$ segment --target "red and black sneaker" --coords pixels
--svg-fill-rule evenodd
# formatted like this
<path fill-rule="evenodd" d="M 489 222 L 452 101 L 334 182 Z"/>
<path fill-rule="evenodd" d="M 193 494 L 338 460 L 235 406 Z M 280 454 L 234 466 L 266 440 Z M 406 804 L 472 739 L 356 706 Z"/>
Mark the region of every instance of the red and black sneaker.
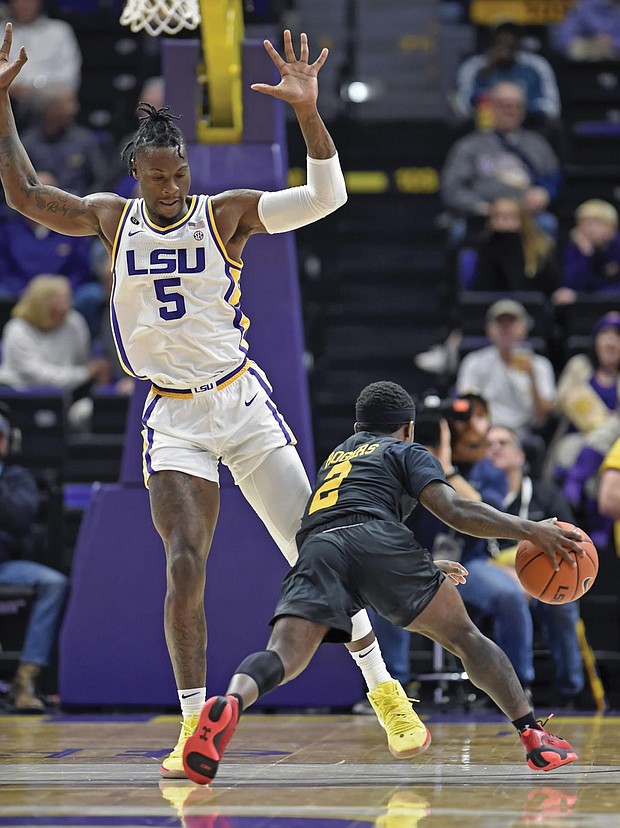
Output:
<path fill-rule="evenodd" d="M 235 730 L 239 716 L 239 704 L 236 697 L 229 695 L 212 697 L 202 706 L 195 732 L 186 741 L 183 752 L 183 767 L 188 778 L 201 785 L 209 784 L 213 781 L 226 748 Z"/>
<path fill-rule="evenodd" d="M 543 722 L 539 722 L 541 729 L 529 727 L 519 734 L 526 753 L 527 763 L 532 770 L 549 771 L 566 764 L 576 761 L 579 757 L 568 741 L 547 732 L 544 728 L 549 718 Z"/>

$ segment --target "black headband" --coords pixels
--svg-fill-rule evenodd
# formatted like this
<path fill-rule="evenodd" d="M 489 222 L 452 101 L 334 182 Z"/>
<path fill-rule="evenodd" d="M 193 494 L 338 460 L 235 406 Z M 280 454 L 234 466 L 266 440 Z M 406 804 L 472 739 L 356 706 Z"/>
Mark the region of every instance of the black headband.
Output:
<path fill-rule="evenodd" d="M 410 407 L 390 410 L 378 407 L 356 408 L 356 421 L 359 423 L 376 424 L 400 424 L 415 421 L 415 406 Z"/>

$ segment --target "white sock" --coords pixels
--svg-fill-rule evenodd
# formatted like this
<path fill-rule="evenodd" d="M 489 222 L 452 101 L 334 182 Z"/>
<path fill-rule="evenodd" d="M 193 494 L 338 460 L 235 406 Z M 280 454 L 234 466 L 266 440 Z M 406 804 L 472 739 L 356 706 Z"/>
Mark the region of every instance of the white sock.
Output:
<path fill-rule="evenodd" d="M 199 688 L 193 688 L 178 690 L 178 695 L 183 717 L 187 718 L 192 715 L 199 713 L 202 706 L 206 700 L 206 686 Z"/>
<path fill-rule="evenodd" d="M 369 691 L 371 691 L 379 684 L 392 679 L 385 665 L 378 641 L 376 640 L 371 644 L 362 650 L 355 652 L 349 651 L 351 656 L 361 671 Z"/>

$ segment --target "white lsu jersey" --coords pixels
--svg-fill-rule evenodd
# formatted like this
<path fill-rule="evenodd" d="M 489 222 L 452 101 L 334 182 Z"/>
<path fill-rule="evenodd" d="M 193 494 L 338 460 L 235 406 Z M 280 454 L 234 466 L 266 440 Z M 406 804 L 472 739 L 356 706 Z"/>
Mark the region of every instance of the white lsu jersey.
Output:
<path fill-rule="evenodd" d="M 188 210 L 181 220 L 167 227 L 158 227 L 149 219 L 143 199 L 129 199 L 123 211 L 112 250 L 112 270 L 113 282 L 110 308 L 112 330 L 121 363 L 128 373 L 140 379 L 148 379 L 162 388 L 202 391 L 215 384 L 220 385 L 247 363 L 248 345 L 244 336 L 250 323 L 239 308 L 241 293 L 239 282 L 243 263 L 229 258 L 216 228 L 211 200 L 207 195 L 191 196 Z"/>

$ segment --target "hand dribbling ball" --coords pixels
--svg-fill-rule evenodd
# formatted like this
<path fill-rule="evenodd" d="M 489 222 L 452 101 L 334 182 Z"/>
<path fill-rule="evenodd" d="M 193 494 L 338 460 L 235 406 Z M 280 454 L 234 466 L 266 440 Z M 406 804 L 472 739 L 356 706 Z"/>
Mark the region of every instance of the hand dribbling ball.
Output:
<path fill-rule="evenodd" d="M 558 557 L 559 569 L 555 572 L 547 555 L 527 540 L 521 541 L 518 547 L 515 563 L 516 572 L 523 587 L 532 597 L 549 604 L 565 604 L 579 599 L 590 589 L 598 573 L 598 556 L 597 551 L 591 539 L 584 531 L 570 523 L 558 521 L 557 525 L 566 529 L 575 529 L 581 533 L 583 539 L 579 544 L 586 553 L 585 557 L 574 555 L 577 567 L 571 567 L 565 559 Z"/>

